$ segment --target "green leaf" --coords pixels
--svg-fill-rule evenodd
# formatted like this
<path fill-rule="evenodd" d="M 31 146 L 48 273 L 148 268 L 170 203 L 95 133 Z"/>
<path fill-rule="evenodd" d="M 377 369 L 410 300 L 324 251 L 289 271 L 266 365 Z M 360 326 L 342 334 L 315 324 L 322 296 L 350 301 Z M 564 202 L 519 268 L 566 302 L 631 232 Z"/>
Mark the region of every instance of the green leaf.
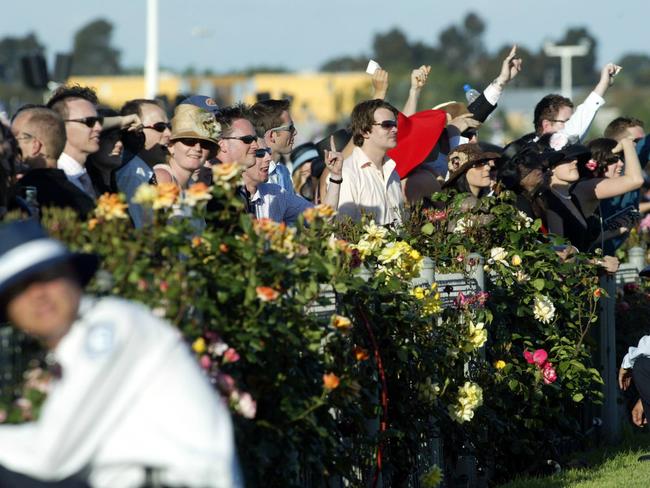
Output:
<path fill-rule="evenodd" d="M 421 227 L 421 232 L 426 235 L 432 235 L 434 231 L 434 228 L 433 224 L 429 222 Z"/>
<path fill-rule="evenodd" d="M 580 402 L 584 399 L 584 395 L 581 393 L 577 393 L 573 395 L 572 398 L 574 402 Z"/>
<path fill-rule="evenodd" d="M 545 283 L 544 279 L 540 278 L 534 279 L 531 283 L 532 286 L 539 291 L 541 291 L 544 289 Z"/>

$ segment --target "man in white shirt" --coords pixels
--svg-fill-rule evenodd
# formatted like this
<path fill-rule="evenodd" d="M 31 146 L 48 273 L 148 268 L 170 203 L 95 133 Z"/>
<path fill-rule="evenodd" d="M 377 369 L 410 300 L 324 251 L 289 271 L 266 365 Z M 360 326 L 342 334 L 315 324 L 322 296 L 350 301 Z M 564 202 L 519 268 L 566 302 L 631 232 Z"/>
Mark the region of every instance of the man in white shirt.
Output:
<path fill-rule="evenodd" d="M 359 103 L 353 110 L 351 116 L 351 127 L 353 142 L 355 146 L 352 155 L 343 162 L 343 168 L 338 211 L 340 217 L 349 217 L 355 221 L 360 221 L 363 215 L 370 217 L 378 224 L 383 225 L 402 222 L 403 196 L 399 176 L 395 169 L 395 162 L 386 156 L 386 152 L 397 146 L 397 109 L 383 100 L 376 99 Z M 337 179 L 330 177 L 330 184 L 337 184 Z"/>
<path fill-rule="evenodd" d="M 247 211 L 258 219 L 264 218 L 293 225 L 303 211 L 314 206 L 310 201 L 293 192 L 288 192 L 275 183 L 268 182 L 272 150 L 267 147 L 263 138 L 259 138 L 258 143 L 259 147 L 256 152 L 255 164 L 244 171 L 242 175 L 243 184 L 240 190 L 240 194 L 244 200 Z M 336 210 L 338 205 L 343 159 L 341 153 L 337 152 L 332 137 L 330 143 L 332 150 L 324 150 L 324 161 L 331 174 L 330 181 L 339 183 L 332 183 L 323 199 L 323 203 Z"/>
<path fill-rule="evenodd" d="M 7 318 L 19 329 L 41 340 L 48 350 L 47 362 L 55 373 L 38 419 L 24 425 L 0 426 L 0 486 L 25 487 L 76 486 L 139 488 L 154 477 L 161 486 L 199 488 L 230 488 L 239 486 L 230 417 L 224 404 L 203 374 L 177 329 L 155 317 L 142 305 L 115 298 L 96 298 L 83 295 L 83 288 L 95 272 L 98 262 L 96 256 L 70 253 L 64 245 L 46 235 L 37 222 L 18 220 L 0 228 L 0 320 Z"/>
<path fill-rule="evenodd" d="M 87 156 L 99 151 L 99 141 L 102 128 L 103 118 L 98 116 L 96 107 L 98 103 L 97 96 L 91 88 L 76 86 L 62 86 L 57 89 L 49 100 L 46 106 L 59 114 L 65 123 L 66 131 L 66 143 L 63 152 L 59 158 L 57 164 L 58 168 L 64 171 L 68 180 L 92 198 L 97 198 L 85 166 Z"/>
<path fill-rule="evenodd" d="M 640 397 L 636 403 L 632 410 L 632 420 L 635 425 L 642 427 L 647 424 L 647 412 L 650 412 L 650 336 L 643 336 L 636 347 L 630 347 L 627 354 L 623 358 L 619 372 L 619 387 L 623 390 L 627 390 L 631 384 L 633 379 Z"/>
<path fill-rule="evenodd" d="M 563 132 L 570 138 L 577 138 L 578 141 L 582 141 L 586 135 L 593 120 L 599 108 L 605 104 L 604 96 L 607 90 L 613 83 L 614 78 L 621 68 L 613 63 L 608 63 L 603 67 L 599 82 L 583 103 L 573 110 L 574 106 L 571 100 L 560 95 L 554 94 L 545 96 L 535 107 L 534 116 L 535 133 L 537 137 L 558 132 Z"/>

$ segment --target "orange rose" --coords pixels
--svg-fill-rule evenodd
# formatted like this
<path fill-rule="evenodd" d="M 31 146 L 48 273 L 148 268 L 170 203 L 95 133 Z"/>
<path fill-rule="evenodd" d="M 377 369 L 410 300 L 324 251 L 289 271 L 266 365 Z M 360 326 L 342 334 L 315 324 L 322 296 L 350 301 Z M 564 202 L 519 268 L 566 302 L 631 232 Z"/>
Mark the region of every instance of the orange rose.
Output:
<path fill-rule="evenodd" d="M 265 302 L 274 301 L 279 297 L 280 293 L 273 288 L 265 286 L 257 286 L 256 289 L 257 297 L 260 301 Z"/>
<path fill-rule="evenodd" d="M 364 361 L 368 359 L 369 359 L 369 354 L 367 350 L 361 347 L 357 346 L 356 345 L 353 349 L 353 353 L 357 361 Z"/>
<path fill-rule="evenodd" d="M 323 384 L 325 389 L 329 390 L 333 390 L 337 388 L 339 386 L 340 382 L 340 378 L 336 375 L 333 373 L 327 373 L 323 375 Z"/>

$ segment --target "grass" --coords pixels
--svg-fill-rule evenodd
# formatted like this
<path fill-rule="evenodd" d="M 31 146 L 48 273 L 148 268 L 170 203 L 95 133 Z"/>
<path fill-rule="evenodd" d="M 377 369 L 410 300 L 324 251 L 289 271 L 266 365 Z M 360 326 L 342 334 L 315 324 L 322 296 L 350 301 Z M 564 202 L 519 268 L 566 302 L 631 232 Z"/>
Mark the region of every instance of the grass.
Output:
<path fill-rule="evenodd" d="M 584 468 L 570 469 L 554 475 L 545 477 L 536 477 L 518 478 L 498 488 L 563 488 L 567 487 L 576 488 L 650 488 L 650 461 L 641 462 L 637 461 L 638 457 L 650 453 L 650 437 L 647 433 L 626 431 L 622 442 L 618 445 L 605 447 L 577 456 L 581 461 L 586 461 L 588 467 Z"/>

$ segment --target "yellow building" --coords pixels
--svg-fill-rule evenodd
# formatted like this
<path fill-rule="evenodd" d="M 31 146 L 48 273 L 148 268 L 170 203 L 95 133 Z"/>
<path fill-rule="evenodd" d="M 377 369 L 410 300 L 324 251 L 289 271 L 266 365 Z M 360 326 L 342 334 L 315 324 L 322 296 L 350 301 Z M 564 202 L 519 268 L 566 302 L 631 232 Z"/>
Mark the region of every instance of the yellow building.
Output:
<path fill-rule="evenodd" d="M 191 93 L 198 93 L 215 97 L 223 103 L 231 104 L 240 101 L 249 104 L 256 102 L 259 95 L 275 98 L 292 97 L 292 114 L 297 123 L 311 119 L 323 123 L 336 122 L 349 115 L 357 100 L 371 95 L 371 79 L 366 73 L 268 73 L 249 76 L 209 76 L 184 78 L 180 76 L 160 74 L 159 93 L 173 101 L 178 94 Z M 72 77 L 68 82 L 94 87 L 101 102 L 117 109 L 128 100 L 144 97 L 145 85 L 144 76 L 126 76 Z"/>

